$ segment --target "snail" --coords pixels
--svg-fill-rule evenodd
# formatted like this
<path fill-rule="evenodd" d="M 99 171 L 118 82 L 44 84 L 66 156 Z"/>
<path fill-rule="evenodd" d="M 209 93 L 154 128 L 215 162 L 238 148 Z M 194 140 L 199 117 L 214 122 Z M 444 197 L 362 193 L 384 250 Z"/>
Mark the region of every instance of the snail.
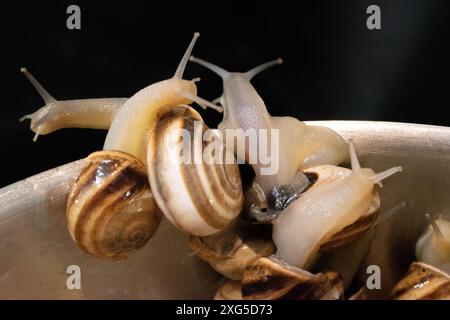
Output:
<path fill-rule="evenodd" d="M 275 247 L 271 239 L 270 230 L 266 229 L 267 225 L 252 225 L 242 220 L 238 220 L 230 227 L 219 234 L 206 237 L 191 236 L 188 243 L 191 250 L 194 255 L 209 263 L 214 270 L 230 279 L 237 280 L 241 280 L 243 272 L 248 264 L 256 258 L 269 256 L 275 252 Z"/>
<path fill-rule="evenodd" d="M 30 128 L 35 134 L 33 141 L 37 141 L 38 135 L 44 135 L 63 128 L 79 128 L 108 129 L 117 111 L 128 98 L 109 98 L 87 99 L 68 100 L 62 101 L 57 100 L 44 89 L 44 88 L 25 67 L 20 70 L 29 80 L 44 101 L 45 105 L 33 113 L 21 117 L 20 121 L 27 119 L 31 120 Z"/>
<path fill-rule="evenodd" d="M 330 271 L 314 274 L 287 264 L 272 256 L 268 258 L 260 258 L 248 265 L 244 273 L 242 281 L 242 295 L 244 299 L 253 300 L 259 300 L 263 299 L 268 300 L 280 299 L 295 300 L 342 300 L 344 289 L 342 279 L 336 272 Z"/>
<path fill-rule="evenodd" d="M 418 260 L 434 266 L 450 274 L 450 222 L 442 218 L 441 215 L 437 220 L 432 220 L 428 214 L 427 216 L 428 220 L 430 220 L 430 224 L 424 234 L 419 239 L 416 244 L 416 256 Z"/>
<path fill-rule="evenodd" d="M 423 262 L 413 262 L 410 266 L 408 271 L 404 277 L 393 287 L 391 294 L 394 300 L 450 300 L 450 276 L 445 272 Z"/>
<path fill-rule="evenodd" d="M 361 167 L 352 141 L 350 139 L 349 144 L 351 163 L 351 170 L 342 167 L 325 165 L 314 167 L 304 171 L 317 175 L 317 181 L 298 199 L 285 210 L 279 216 L 273 223 L 273 239 L 277 249 L 277 256 L 291 265 L 302 268 L 307 269 L 314 263 L 319 254 L 320 248 L 323 246 L 342 230 L 358 221 L 369 209 L 374 197 L 374 184 L 379 183 L 384 179 L 396 173 L 401 171 L 401 167 L 394 167 L 376 175 L 373 170 Z"/>
<path fill-rule="evenodd" d="M 219 129 L 225 133 L 229 128 L 234 130 L 236 139 L 243 139 L 249 130 L 266 130 L 266 132 L 279 132 L 279 139 L 268 139 L 267 145 L 259 145 L 258 148 L 265 148 L 279 154 L 278 161 L 272 157 L 270 165 L 279 170 L 264 172 L 268 165 L 260 161 L 253 161 L 252 165 L 256 175 L 254 180 L 268 197 L 274 185 L 289 185 L 295 177 L 298 183 L 297 190 L 304 190 L 310 183 L 307 177 L 301 173 L 296 176 L 298 170 L 321 164 L 338 164 L 347 158 L 346 143 L 342 137 L 330 129 L 317 126 L 308 126 L 294 117 L 271 117 L 263 101 L 250 82 L 254 76 L 272 66 L 282 63 L 281 59 L 271 61 L 256 67 L 244 73 L 230 72 L 203 60 L 191 56 L 190 60 L 207 68 L 221 77 L 223 81 L 223 95 L 214 101 L 220 101 L 224 116 L 222 121 L 219 125 Z M 248 148 L 244 150 L 238 148 L 236 152 L 239 159 L 249 159 Z M 206 100 L 192 95 L 192 100 L 202 103 Z M 226 143 L 234 143 L 233 139 Z"/>
<path fill-rule="evenodd" d="M 172 78 L 151 85 L 139 91 L 119 107 L 110 126 L 104 145 L 104 151 L 88 157 L 89 163 L 73 187 L 68 199 L 66 212 L 69 230 L 75 242 L 88 253 L 102 258 L 121 259 L 140 247 L 148 241 L 156 230 L 160 220 L 159 210 L 181 230 L 193 235 L 209 235 L 218 232 L 228 226 L 239 213 L 243 202 L 242 188 L 237 164 L 174 163 L 172 156 L 184 142 L 177 139 L 180 129 L 191 130 L 197 122 L 201 124 L 200 136 L 195 134 L 190 135 L 194 153 L 203 152 L 207 145 L 200 140 L 206 128 L 200 115 L 186 104 L 193 102 L 185 96 L 196 95 L 196 79 L 191 81 L 183 80 L 182 75 L 199 33 L 195 33 L 192 40 Z M 116 175 L 127 181 L 123 176 L 131 172 L 140 183 L 146 176 L 148 181 L 143 194 L 148 202 L 146 206 L 155 212 L 145 214 L 147 230 L 123 233 L 117 226 L 107 232 L 100 233 L 107 238 L 94 239 L 95 245 L 88 244 L 92 231 L 98 235 L 97 229 L 90 229 L 93 225 L 110 222 L 114 219 L 102 218 L 101 207 L 92 209 L 92 203 L 106 194 L 94 192 L 106 190 L 110 192 L 109 196 L 118 202 L 129 196 L 139 202 L 141 193 L 134 195 L 134 189 L 127 189 L 120 185 L 111 186 L 110 182 L 116 182 Z M 127 206 L 124 210 L 120 204 L 120 209 L 109 213 L 110 207 L 104 210 L 108 216 L 122 215 L 125 210 L 129 216 L 123 218 L 123 229 L 132 228 L 137 224 L 133 218 L 143 217 L 132 210 L 142 210 L 134 205 Z M 112 249 L 111 238 L 115 241 L 113 253 L 97 247 Z M 120 248 L 120 244 L 128 244 L 126 249 Z M 122 239 L 127 234 L 133 239 Z M 108 245 L 97 245 L 103 241 Z M 79 192 L 79 190 L 89 190 L 89 192 Z M 135 243 L 134 247 L 129 243 Z"/>

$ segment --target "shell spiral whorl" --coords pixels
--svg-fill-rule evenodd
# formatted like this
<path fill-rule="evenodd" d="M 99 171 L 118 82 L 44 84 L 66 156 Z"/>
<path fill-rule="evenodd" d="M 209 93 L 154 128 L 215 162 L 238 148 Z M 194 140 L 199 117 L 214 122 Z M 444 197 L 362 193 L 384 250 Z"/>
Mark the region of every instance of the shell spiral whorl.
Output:
<path fill-rule="evenodd" d="M 68 229 L 73 240 L 85 251 L 91 255 L 98 257 L 116 260 L 126 258 L 129 254 L 145 245 L 155 232 L 160 222 L 162 215 L 155 202 L 148 183 L 146 168 L 139 160 L 126 153 L 118 151 L 100 151 L 93 153 L 87 157 L 88 163 L 81 173 L 70 193 L 67 203 L 66 214 Z"/>
<path fill-rule="evenodd" d="M 181 230 L 191 235 L 202 236 L 214 234 L 227 227 L 240 212 L 243 204 L 243 198 L 242 185 L 238 166 L 236 162 L 220 164 L 216 162 L 205 162 L 202 156 L 206 150 L 214 140 L 203 141 L 203 134 L 207 128 L 199 114 L 189 106 L 178 106 L 160 115 L 156 128 L 149 141 L 147 159 L 150 183 L 157 203 L 168 219 Z M 184 161 L 186 154 L 181 152 L 186 145 L 190 146 L 190 162 Z M 180 132 L 187 133 L 181 137 Z M 226 150 L 222 155 L 226 157 Z"/>

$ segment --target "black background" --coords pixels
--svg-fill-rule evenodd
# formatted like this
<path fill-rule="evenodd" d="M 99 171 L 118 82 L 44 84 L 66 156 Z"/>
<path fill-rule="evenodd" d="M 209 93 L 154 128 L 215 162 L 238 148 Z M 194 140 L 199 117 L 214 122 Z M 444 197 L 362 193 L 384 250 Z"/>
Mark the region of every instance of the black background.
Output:
<path fill-rule="evenodd" d="M 106 131 L 79 129 L 62 130 L 39 138 L 37 143 L 32 142 L 33 133 L 28 129 L 28 123 L 18 123 L 19 116 L 32 112 L 43 105 L 42 100 L 18 69 L 25 65 L 52 95 L 61 100 L 100 97 L 127 97 L 149 84 L 171 77 L 194 31 L 202 32 L 193 54 L 232 71 L 244 71 L 276 57 L 283 57 L 285 63 L 269 70 L 255 78 L 253 83 L 273 115 L 291 115 L 303 120 L 378 120 L 421 123 L 450 126 L 449 90 L 450 28 L 450 13 L 448 0 L 332 1 L 301 1 L 295 7 L 282 2 L 215 1 L 201 2 L 186 1 L 182 3 L 149 1 L 143 2 L 83 2 L 74 0 L 25 3 L 2 3 L 0 20 L 2 33 L 0 135 L 2 149 L 0 187 L 55 166 L 81 158 L 102 147 Z M 216 75 L 194 64 L 189 64 L 185 75 L 187 79 L 199 76 L 203 79 L 198 85 L 200 95 L 211 100 L 221 94 L 221 81 Z M 66 28 L 66 7 L 71 4 L 80 5 L 82 14 L 82 30 L 72 32 Z M 366 9 L 371 3 L 381 6 L 382 30 L 371 31 L 366 28 Z M 203 111 L 206 121 L 213 127 L 221 117 L 213 111 Z"/>
<path fill-rule="evenodd" d="M 142 317 L 142 314 L 150 314 L 174 319 L 266 319 L 287 318 L 297 314 L 304 315 L 312 315 L 318 318 L 331 318 L 341 315 L 347 320 L 366 318 L 383 319 L 388 314 L 400 313 L 404 319 L 426 319 L 430 317 L 430 313 L 435 314 L 445 314 L 449 305 L 443 301 L 430 300 L 426 301 L 388 301 L 384 300 L 336 301 L 291 301 L 285 300 L 263 301 L 216 301 L 212 300 L 194 301 L 173 301 L 164 300 L 160 301 L 150 300 L 108 300 L 96 301 L 88 300 L 62 301 L 50 301 L 46 300 L 40 301 L 20 301 L 2 300 L 0 304 L 2 311 L 9 310 L 16 315 L 29 316 L 29 312 L 44 314 L 47 319 L 60 319 L 62 314 L 66 314 L 65 318 L 74 319 L 86 318 L 87 311 L 90 316 L 101 318 L 116 319 Z M 254 315 L 232 314 L 228 313 L 228 307 L 240 308 L 244 305 L 260 305 L 262 304 L 272 306 L 272 314 Z M 201 315 L 176 315 L 177 308 L 184 306 L 191 307 L 208 307 L 219 310 L 206 318 Z M 226 314 L 219 314 L 222 309 L 226 309 Z"/>

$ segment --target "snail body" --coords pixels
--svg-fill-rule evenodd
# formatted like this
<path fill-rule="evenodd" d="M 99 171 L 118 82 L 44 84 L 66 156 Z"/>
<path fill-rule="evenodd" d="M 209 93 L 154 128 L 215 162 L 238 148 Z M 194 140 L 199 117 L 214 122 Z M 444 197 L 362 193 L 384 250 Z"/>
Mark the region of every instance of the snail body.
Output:
<path fill-rule="evenodd" d="M 416 244 L 416 255 L 417 259 L 440 269 L 450 274 L 450 222 L 440 217 L 439 219 L 431 220 L 426 232 L 420 237 Z"/>
<path fill-rule="evenodd" d="M 318 179 L 311 188 L 279 215 L 278 219 L 273 222 L 273 240 L 278 250 L 277 255 L 289 264 L 302 268 L 309 268 L 317 257 L 320 248 L 337 233 L 354 223 L 369 210 L 373 197 L 373 189 L 375 184 L 395 173 L 401 171 L 401 167 L 395 167 L 377 174 L 371 169 L 361 168 L 352 142 L 350 141 L 350 154 L 352 170 L 335 166 L 318 166 L 305 171 L 318 174 Z"/>
<path fill-rule="evenodd" d="M 24 116 L 19 120 L 31 119 L 30 129 L 35 133 L 33 140 L 36 141 L 39 135 L 45 135 L 64 128 L 80 128 L 103 129 L 108 129 L 117 111 L 128 98 L 107 98 L 66 100 L 62 101 L 57 100 L 45 90 L 42 86 L 26 68 L 21 68 L 21 71 L 30 81 L 44 101 L 45 105 L 33 113 Z"/>
<path fill-rule="evenodd" d="M 244 134 L 246 130 L 266 130 L 270 131 L 274 129 L 279 133 L 278 141 L 268 141 L 268 145 L 275 144 L 279 151 L 279 160 L 278 169 L 275 174 L 260 174 L 261 169 L 266 165 L 259 162 L 252 164 L 256 175 L 255 180 L 267 195 L 274 185 L 288 185 L 301 167 L 323 164 L 337 164 L 345 160 L 347 156 L 345 140 L 333 131 L 327 128 L 308 126 L 293 117 L 272 117 L 268 112 L 264 102 L 250 82 L 254 76 L 272 66 L 282 63 L 281 59 L 271 61 L 254 68 L 245 73 L 230 72 L 203 60 L 191 57 L 191 61 L 201 64 L 217 74 L 222 78 L 224 91 L 219 100 L 223 109 L 224 117 L 218 128 L 224 131 L 231 129 L 241 129 L 240 134 Z M 245 160 L 248 156 L 243 150 L 237 150 L 237 157 Z M 305 187 L 310 184 L 307 177 L 303 175 L 302 180 Z"/>

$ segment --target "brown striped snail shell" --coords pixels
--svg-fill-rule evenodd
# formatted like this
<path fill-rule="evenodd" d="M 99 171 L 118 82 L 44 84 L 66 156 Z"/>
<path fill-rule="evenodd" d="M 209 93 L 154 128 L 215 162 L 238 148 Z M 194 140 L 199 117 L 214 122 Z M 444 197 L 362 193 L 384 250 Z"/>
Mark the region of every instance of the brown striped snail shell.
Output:
<path fill-rule="evenodd" d="M 88 163 L 79 176 L 69 195 L 66 211 L 67 225 L 72 238 L 80 248 L 89 254 L 98 257 L 116 260 L 126 258 L 129 254 L 145 245 L 155 232 L 160 222 L 162 215 L 155 202 L 148 182 L 146 168 L 138 159 L 126 153 L 118 151 L 99 151 L 91 154 L 86 159 Z"/>
<path fill-rule="evenodd" d="M 391 294 L 394 300 L 450 300 L 450 276 L 445 272 L 430 265 L 420 262 L 412 262 L 407 273 L 394 287 Z"/>
<path fill-rule="evenodd" d="M 219 234 L 206 237 L 191 236 L 188 243 L 192 253 L 201 259 L 209 263 L 212 268 L 219 273 L 230 279 L 237 280 L 241 280 L 244 271 L 248 263 L 259 257 L 265 257 L 269 256 L 275 252 L 276 248 L 271 240 L 270 229 L 264 227 L 268 225 L 254 225 L 238 220 L 232 227 Z"/>
<path fill-rule="evenodd" d="M 268 258 L 260 258 L 256 260 L 248 266 L 244 273 L 242 281 L 242 294 L 244 299 L 254 300 L 258 300 L 262 299 L 267 300 L 283 299 L 292 300 L 342 300 L 343 296 L 344 288 L 342 279 L 336 272 L 330 271 L 314 274 L 299 268 L 291 266 L 272 256 Z"/>
<path fill-rule="evenodd" d="M 217 233 L 229 226 L 240 212 L 243 204 L 243 196 L 241 180 L 238 166 L 236 162 L 222 164 L 215 162 L 205 162 L 203 156 L 210 149 L 212 153 L 214 140 L 204 141 L 203 136 L 207 128 L 198 112 L 188 106 L 178 106 L 170 109 L 160 114 L 156 127 L 149 140 L 147 152 L 148 175 L 157 204 L 169 220 L 181 230 L 189 234 L 199 236 L 205 236 Z M 190 145 L 190 152 L 185 152 L 183 148 Z M 226 148 L 223 153 L 223 157 L 227 156 Z M 216 148 L 215 152 L 219 152 Z M 230 156 L 234 159 L 234 155 Z"/>

